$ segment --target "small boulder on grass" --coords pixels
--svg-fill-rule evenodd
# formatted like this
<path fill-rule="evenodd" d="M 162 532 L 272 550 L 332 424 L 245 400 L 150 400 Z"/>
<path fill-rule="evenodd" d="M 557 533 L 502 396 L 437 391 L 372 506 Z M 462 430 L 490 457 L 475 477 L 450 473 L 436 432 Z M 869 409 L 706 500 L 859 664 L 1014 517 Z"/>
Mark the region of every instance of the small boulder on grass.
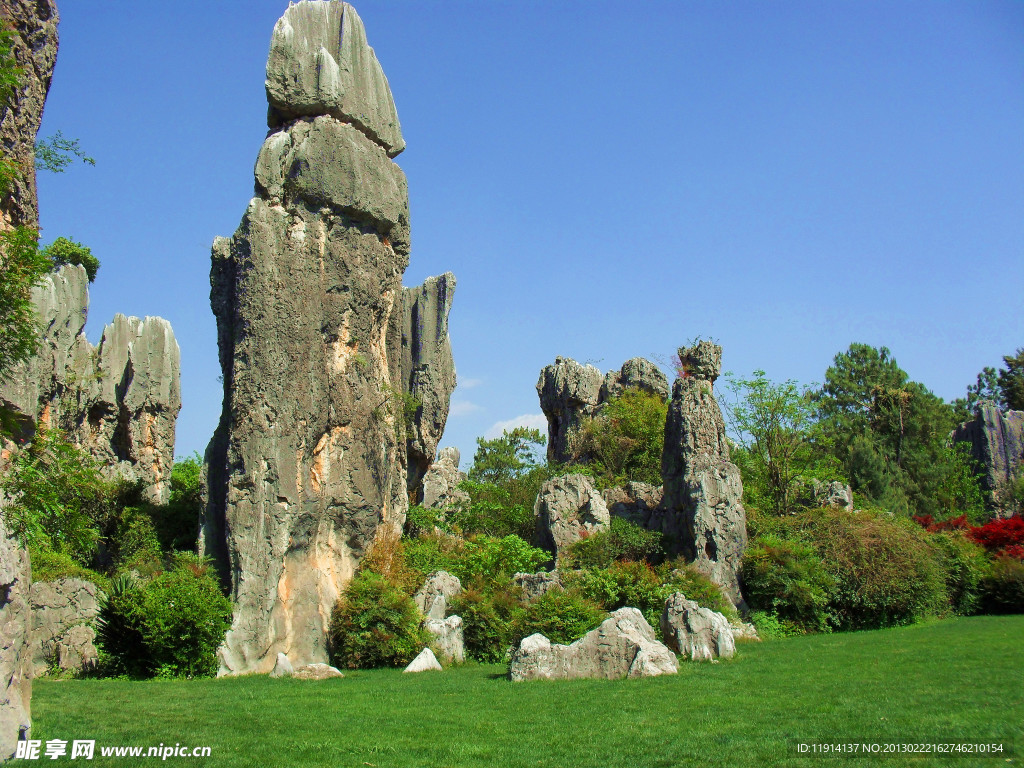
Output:
<path fill-rule="evenodd" d="M 312 680 L 322 680 L 334 678 L 343 678 L 344 674 L 336 668 L 324 663 L 313 663 L 297 667 L 291 676 L 295 679 Z"/>
<path fill-rule="evenodd" d="M 274 669 L 270 673 L 270 678 L 291 677 L 294 673 L 294 668 L 287 656 L 283 653 L 278 652 Z"/>
<path fill-rule="evenodd" d="M 424 648 L 421 652 L 404 670 L 405 673 L 411 673 L 429 671 L 441 671 L 442 668 L 432 651 L 428 648 Z"/>

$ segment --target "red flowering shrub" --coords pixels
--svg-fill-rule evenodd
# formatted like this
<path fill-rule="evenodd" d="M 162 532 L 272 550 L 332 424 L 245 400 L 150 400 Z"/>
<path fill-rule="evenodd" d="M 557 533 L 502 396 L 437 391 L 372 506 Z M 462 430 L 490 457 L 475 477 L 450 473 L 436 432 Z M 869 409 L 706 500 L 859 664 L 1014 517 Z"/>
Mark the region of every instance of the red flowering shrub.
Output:
<path fill-rule="evenodd" d="M 991 553 L 998 553 L 1010 547 L 1024 547 L 1024 518 L 1016 515 L 1008 518 L 993 520 L 981 527 L 971 527 L 969 535 L 972 539 Z"/>
<path fill-rule="evenodd" d="M 943 521 L 936 522 L 932 515 L 927 514 L 919 516 L 913 516 L 913 520 L 931 533 L 938 532 L 960 530 L 966 530 L 971 528 L 967 520 L 967 516 L 963 515 Z"/>

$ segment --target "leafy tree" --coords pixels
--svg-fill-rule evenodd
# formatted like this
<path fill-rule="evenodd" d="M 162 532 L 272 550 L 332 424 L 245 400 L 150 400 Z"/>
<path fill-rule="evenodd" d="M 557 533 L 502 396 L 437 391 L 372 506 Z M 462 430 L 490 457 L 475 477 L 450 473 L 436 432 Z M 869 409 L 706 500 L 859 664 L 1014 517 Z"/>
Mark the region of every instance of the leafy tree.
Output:
<path fill-rule="evenodd" d="M 37 169 L 61 174 L 76 158 L 89 165 L 95 166 L 95 159 L 84 154 L 79 145 L 79 140 L 66 138 L 59 129 L 55 135 L 35 142 L 35 165 Z"/>
<path fill-rule="evenodd" d="M 474 456 L 474 462 L 468 473 L 469 479 L 477 482 L 499 484 L 508 482 L 530 471 L 542 463 L 540 449 L 546 444 L 546 439 L 539 430 L 522 427 L 515 427 L 511 431 L 505 430 L 501 437 L 493 439 L 477 438 L 477 450 Z"/>
<path fill-rule="evenodd" d="M 815 410 L 810 391 L 791 380 L 778 384 L 767 379 L 764 371 L 756 370 L 752 379 L 730 378 L 730 387 L 736 399 L 735 403 L 727 409 L 733 429 L 746 455 L 749 478 L 764 491 L 771 506 L 778 515 L 790 510 L 798 476 L 809 471 L 815 460 L 811 439 L 815 416 Z"/>
<path fill-rule="evenodd" d="M 1024 348 L 1018 348 L 1013 356 L 1003 356 L 1004 367 L 998 374 L 998 382 L 1002 397 L 1001 402 L 1004 407 L 1013 410 L 1024 410 Z"/>
<path fill-rule="evenodd" d="M 36 230 L 26 227 L 19 227 L 0 233 L 0 383 L 10 378 L 16 365 L 30 358 L 35 352 L 39 344 L 40 330 L 31 299 L 31 289 L 38 284 L 50 269 L 51 261 L 38 251 Z"/>
<path fill-rule="evenodd" d="M 54 268 L 67 264 L 80 265 L 84 267 L 90 283 L 94 281 L 100 265 L 99 261 L 92 253 L 90 248 L 64 237 L 60 237 L 43 249 L 42 254 L 50 260 Z"/>
<path fill-rule="evenodd" d="M 600 412 L 585 425 L 581 454 L 592 456 L 591 466 L 600 487 L 609 487 L 631 481 L 661 485 L 661 466 L 667 405 L 659 396 L 632 387 L 605 403 Z"/>

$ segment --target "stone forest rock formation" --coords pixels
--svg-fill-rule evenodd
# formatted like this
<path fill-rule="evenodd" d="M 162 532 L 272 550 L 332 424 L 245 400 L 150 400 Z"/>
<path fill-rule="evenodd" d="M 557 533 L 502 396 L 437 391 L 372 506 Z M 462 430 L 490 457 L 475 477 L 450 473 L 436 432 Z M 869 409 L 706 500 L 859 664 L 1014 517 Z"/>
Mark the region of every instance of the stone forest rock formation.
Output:
<path fill-rule="evenodd" d="M 76 672 L 93 666 L 98 658 L 93 625 L 99 611 L 99 597 L 96 585 L 89 581 L 69 578 L 48 582 L 34 582 L 30 590 L 30 602 L 32 614 L 31 651 L 34 677 L 43 676 L 53 665 L 64 672 Z"/>
<path fill-rule="evenodd" d="M 10 192 L 0 202 L 0 229 L 22 226 L 38 227 L 38 208 L 34 159 L 36 137 L 39 129 L 57 55 L 58 43 L 58 13 L 54 0 L 5 0 L 0 11 L 0 21 L 13 28 L 12 53 L 16 66 L 21 70 L 18 87 L 12 93 L 9 105 L 0 117 L 0 143 L 4 158 L 16 162 L 19 173 L 12 183 Z"/>
<path fill-rule="evenodd" d="M 742 505 L 742 483 L 738 467 L 731 462 L 723 418 L 713 392 L 713 385 L 721 370 L 721 346 L 703 340 L 695 346 L 678 350 L 684 373 L 674 384 L 666 422 L 662 470 L 664 497 L 661 508 L 648 525 L 664 533 L 673 553 L 680 553 L 722 588 L 737 606 L 742 605 L 738 576 L 742 556 L 747 542 L 745 510 Z"/>
<path fill-rule="evenodd" d="M 734 630 L 725 616 L 686 598 L 683 593 L 677 592 L 669 596 L 660 619 L 662 634 L 668 647 L 693 661 L 708 661 L 718 658 L 732 658 L 735 654 L 735 643 Z"/>
<path fill-rule="evenodd" d="M 10 381 L 0 388 L 0 403 L 12 411 L 21 423 L 23 436 L 28 438 L 37 427 L 64 429 L 70 439 L 100 460 L 116 464 L 123 477 L 143 482 L 148 498 L 159 504 L 169 499 L 177 416 L 181 407 L 180 384 L 180 352 L 169 322 L 159 317 L 135 318 L 119 314 L 105 327 L 99 345 L 94 347 L 83 334 L 88 307 L 88 282 L 83 266 L 66 265 L 44 277 L 42 284 L 32 290 L 33 303 L 45 329 L 38 353 L 16 369 Z"/>
<path fill-rule="evenodd" d="M 457 486 L 468 477 L 466 473 L 459 471 L 460 453 L 456 447 L 449 446 L 439 451 L 436 459 L 423 478 L 420 503 L 426 508 L 443 509 L 469 504 L 470 500 L 469 494 Z"/>
<path fill-rule="evenodd" d="M 7 528 L 3 515 L 0 515 L 0 723 L 0 763 L 13 756 L 19 739 L 27 738 L 30 728 L 31 682 L 32 675 L 31 636 L 32 619 L 29 598 L 31 571 L 28 552 Z"/>
<path fill-rule="evenodd" d="M 984 400 L 975 410 L 975 418 L 959 425 L 953 434 L 953 441 L 968 443 L 971 455 L 982 471 L 982 486 L 986 493 L 986 506 L 998 516 L 1012 515 L 1013 509 L 1009 497 L 1010 486 L 1024 471 L 1024 411 L 1002 411 L 993 403 Z"/>
<path fill-rule="evenodd" d="M 542 410 L 548 422 L 548 436 L 547 453 L 549 461 L 563 464 L 580 459 L 580 434 L 587 420 L 597 415 L 602 405 L 612 397 L 617 397 L 627 388 L 634 387 L 657 395 L 665 400 L 669 391 L 666 376 L 652 363 L 642 358 L 634 358 L 625 362 L 619 371 L 612 371 L 603 377 L 598 369 L 590 365 L 581 365 L 572 359 L 558 356 L 553 364 L 543 368 L 536 386 Z"/>
<path fill-rule="evenodd" d="M 255 165 L 256 191 L 233 238 L 213 242 L 210 301 L 217 321 L 224 390 L 223 415 L 206 455 L 207 506 L 201 531 L 201 547 L 224 565 L 235 606 L 233 624 L 220 651 L 222 673 L 269 672 L 282 652 L 296 665 L 327 660 L 326 638 L 331 612 L 359 560 L 381 530 L 401 532 L 410 497 L 431 461 L 447 414 L 447 395 L 455 385 L 446 325 L 455 278 L 444 274 L 409 292 L 400 284 L 410 253 L 408 199 L 405 175 L 392 159 L 405 147 L 389 86 L 353 6 L 332 0 L 292 4 L 274 27 L 267 67 L 268 133 Z"/>
<path fill-rule="evenodd" d="M 448 318 L 455 290 L 455 276 L 449 272 L 439 276 L 429 278 L 418 288 L 403 288 L 404 317 L 402 339 L 402 385 L 407 398 L 406 406 L 410 417 L 407 436 L 408 470 L 407 484 L 411 503 L 421 503 L 424 499 L 423 481 L 434 460 L 447 420 L 450 398 L 456 386 L 456 375 L 448 332 Z M 458 458 L 454 468 L 458 470 Z"/>
<path fill-rule="evenodd" d="M 600 493 L 596 490 L 590 477 L 580 474 L 570 474 L 549 479 L 542 485 L 535 502 L 534 512 L 535 522 L 535 544 L 555 555 L 556 559 L 575 542 L 610 525 L 609 511 Z"/>

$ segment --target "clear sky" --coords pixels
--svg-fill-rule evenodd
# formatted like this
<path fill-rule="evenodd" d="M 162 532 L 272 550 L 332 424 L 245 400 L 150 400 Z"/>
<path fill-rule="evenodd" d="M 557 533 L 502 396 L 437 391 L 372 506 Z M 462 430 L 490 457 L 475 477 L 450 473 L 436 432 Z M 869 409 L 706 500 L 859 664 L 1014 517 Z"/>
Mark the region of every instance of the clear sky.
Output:
<path fill-rule="evenodd" d="M 535 386 L 540 368 L 562 354 L 607 370 L 636 355 L 670 357 L 676 347 L 699 335 L 722 344 L 725 368 L 742 375 L 763 368 L 771 378 L 818 382 L 835 354 L 855 341 L 888 346 L 908 374 L 948 400 L 962 395 L 979 370 L 1024 345 L 1024 2 L 604 2 L 365 0 L 355 3 L 393 90 L 408 149 L 396 159 L 409 178 L 413 251 L 406 286 L 451 269 L 458 278 L 450 331 L 460 382 L 443 444 L 457 444 L 467 465 L 477 437 L 512 419 L 542 424 Z M 233 233 L 253 192 L 253 164 L 266 133 L 264 71 L 271 30 L 287 4 L 281 0 L 179 0 L 168 2 L 61 0 L 60 53 L 41 133 L 75 136 L 97 165 L 40 176 L 42 240 L 67 235 L 90 246 L 103 264 L 92 290 L 88 336 L 95 343 L 115 312 L 170 319 L 182 351 L 183 401 L 176 454 L 205 449 L 221 407 L 215 326 L 208 299 L 209 247 L 214 237 Z"/>

